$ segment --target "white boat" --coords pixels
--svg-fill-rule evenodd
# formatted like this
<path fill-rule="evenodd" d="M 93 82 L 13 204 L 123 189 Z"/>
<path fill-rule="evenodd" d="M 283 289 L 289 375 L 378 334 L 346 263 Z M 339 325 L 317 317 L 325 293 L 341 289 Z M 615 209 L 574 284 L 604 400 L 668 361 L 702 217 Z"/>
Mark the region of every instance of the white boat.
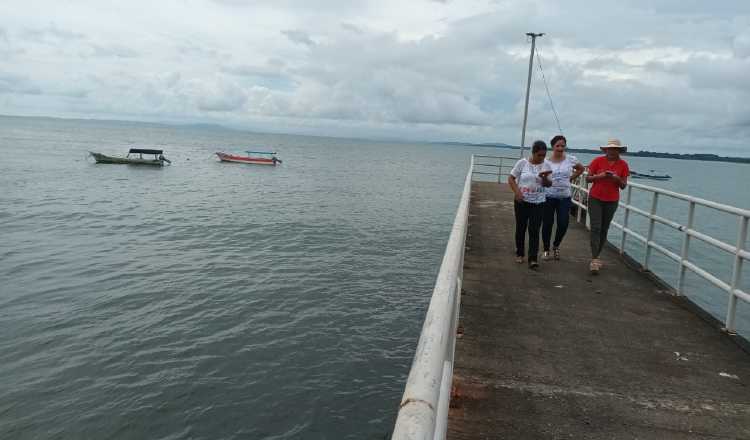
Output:
<path fill-rule="evenodd" d="M 163 150 L 145 149 L 130 149 L 126 157 L 109 156 L 99 153 L 93 152 L 89 152 L 96 162 L 96 163 L 113 164 L 145 165 L 156 166 L 163 166 L 165 162 L 171 164 L 171 162 L 163 156 Z M 144 153 L 146 155 L 154 155 L 153 159 L 143 157 Z M 131 157 L 131 155 L 138 155 L 138 157 Z"/>

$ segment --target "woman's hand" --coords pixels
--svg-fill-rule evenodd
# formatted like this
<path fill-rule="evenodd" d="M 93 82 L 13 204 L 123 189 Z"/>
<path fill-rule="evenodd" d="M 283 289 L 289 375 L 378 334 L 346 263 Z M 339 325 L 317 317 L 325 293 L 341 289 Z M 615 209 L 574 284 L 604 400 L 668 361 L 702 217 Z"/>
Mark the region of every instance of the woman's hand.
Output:
<path fill-rule="evenodd" d="M 608 170 L 604 172 L 605 178 L 606 178 L 615 182 L 619 184 L 621 181 L 620 177 L 618 175 L 611 171 Z"/>
<path fill-rule="evenodd" d="M 604 172 L 600 172 L 600 173 L 592 175 L 588 175 L 587 177 L 587 181 L 590 182 L 598 181 L 607 177 L 607 174 Z"/>
<path fill-rule="evenodd" d="M 620 175 L 613 174 L 609 176 L 611 180 L 612 180 L 617 184 L 620 189 L 624 189 L 626 185 L 626 180 L 619 176 Z"/>
<path fill-rule="evenodd" d="M 508 183 L 510 187 L 514 193 L 514 199 L 519 202 L 523 200 L 523 196 L 518 185 L 517 184 L 515 176 L 511 175 L 508 178 Z"/>
<path fill-rule="evenodd" d="M 540 172 L 538 176 L 542 179 L 542 186 L 544 187 L 548 187 L 552 186 L 552 182 L 549 178 L 549 175 L 553 172 L 550 170 L 546 170 L 548 171 L 544 171 Z"/>
<path fill-rule="evenodd" d="M 585 167 L 579 163 L 576 163 L 573 168 L 573 172 L 570 179 L 571 182 L 575 182 L 584 172 L 585 171 Z"/>

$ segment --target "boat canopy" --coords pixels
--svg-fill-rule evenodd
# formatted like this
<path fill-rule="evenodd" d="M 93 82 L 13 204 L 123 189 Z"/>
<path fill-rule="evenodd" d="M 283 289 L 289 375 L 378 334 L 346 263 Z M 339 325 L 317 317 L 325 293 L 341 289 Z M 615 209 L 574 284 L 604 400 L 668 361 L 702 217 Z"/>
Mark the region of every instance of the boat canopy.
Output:
<path fill-rule="evenodd" d="M 147 149 L 141 149 L 133 148 L 131 149 L 130 149 L 128 154 L 148 154 L 159 155 L 163 153 L 163 150 Z"/>
<path fill-rule="evenodd" d="M 271 152 L 253 151 L 246 151 L 246 153 L 251 154 L 259 154 L 274 155 L 277 153 L 275 152 Z"/>

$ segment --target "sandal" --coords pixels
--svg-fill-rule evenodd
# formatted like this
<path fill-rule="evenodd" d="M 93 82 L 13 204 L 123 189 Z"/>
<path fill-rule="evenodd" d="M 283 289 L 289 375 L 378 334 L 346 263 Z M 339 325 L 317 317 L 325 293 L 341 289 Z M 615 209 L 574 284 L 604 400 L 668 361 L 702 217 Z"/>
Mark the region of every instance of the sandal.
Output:
<path fill-rule="evenodd" d="M 597 259 L 592 259 L 589 266 L 591 274 L 598 274 L 600 267 L 599 260 Z"/>

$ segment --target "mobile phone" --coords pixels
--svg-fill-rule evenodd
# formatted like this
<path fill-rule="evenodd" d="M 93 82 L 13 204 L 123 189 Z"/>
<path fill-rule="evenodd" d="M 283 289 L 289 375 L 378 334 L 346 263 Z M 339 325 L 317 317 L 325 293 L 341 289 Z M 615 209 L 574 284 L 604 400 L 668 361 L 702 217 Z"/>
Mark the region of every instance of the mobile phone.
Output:
<path fill-rule="evenodd" d="M 609 175 L 613 175 L 615 173 L 609 170 L 608 170 L 604 172 L 606 173 L 605 174 Z"/>

